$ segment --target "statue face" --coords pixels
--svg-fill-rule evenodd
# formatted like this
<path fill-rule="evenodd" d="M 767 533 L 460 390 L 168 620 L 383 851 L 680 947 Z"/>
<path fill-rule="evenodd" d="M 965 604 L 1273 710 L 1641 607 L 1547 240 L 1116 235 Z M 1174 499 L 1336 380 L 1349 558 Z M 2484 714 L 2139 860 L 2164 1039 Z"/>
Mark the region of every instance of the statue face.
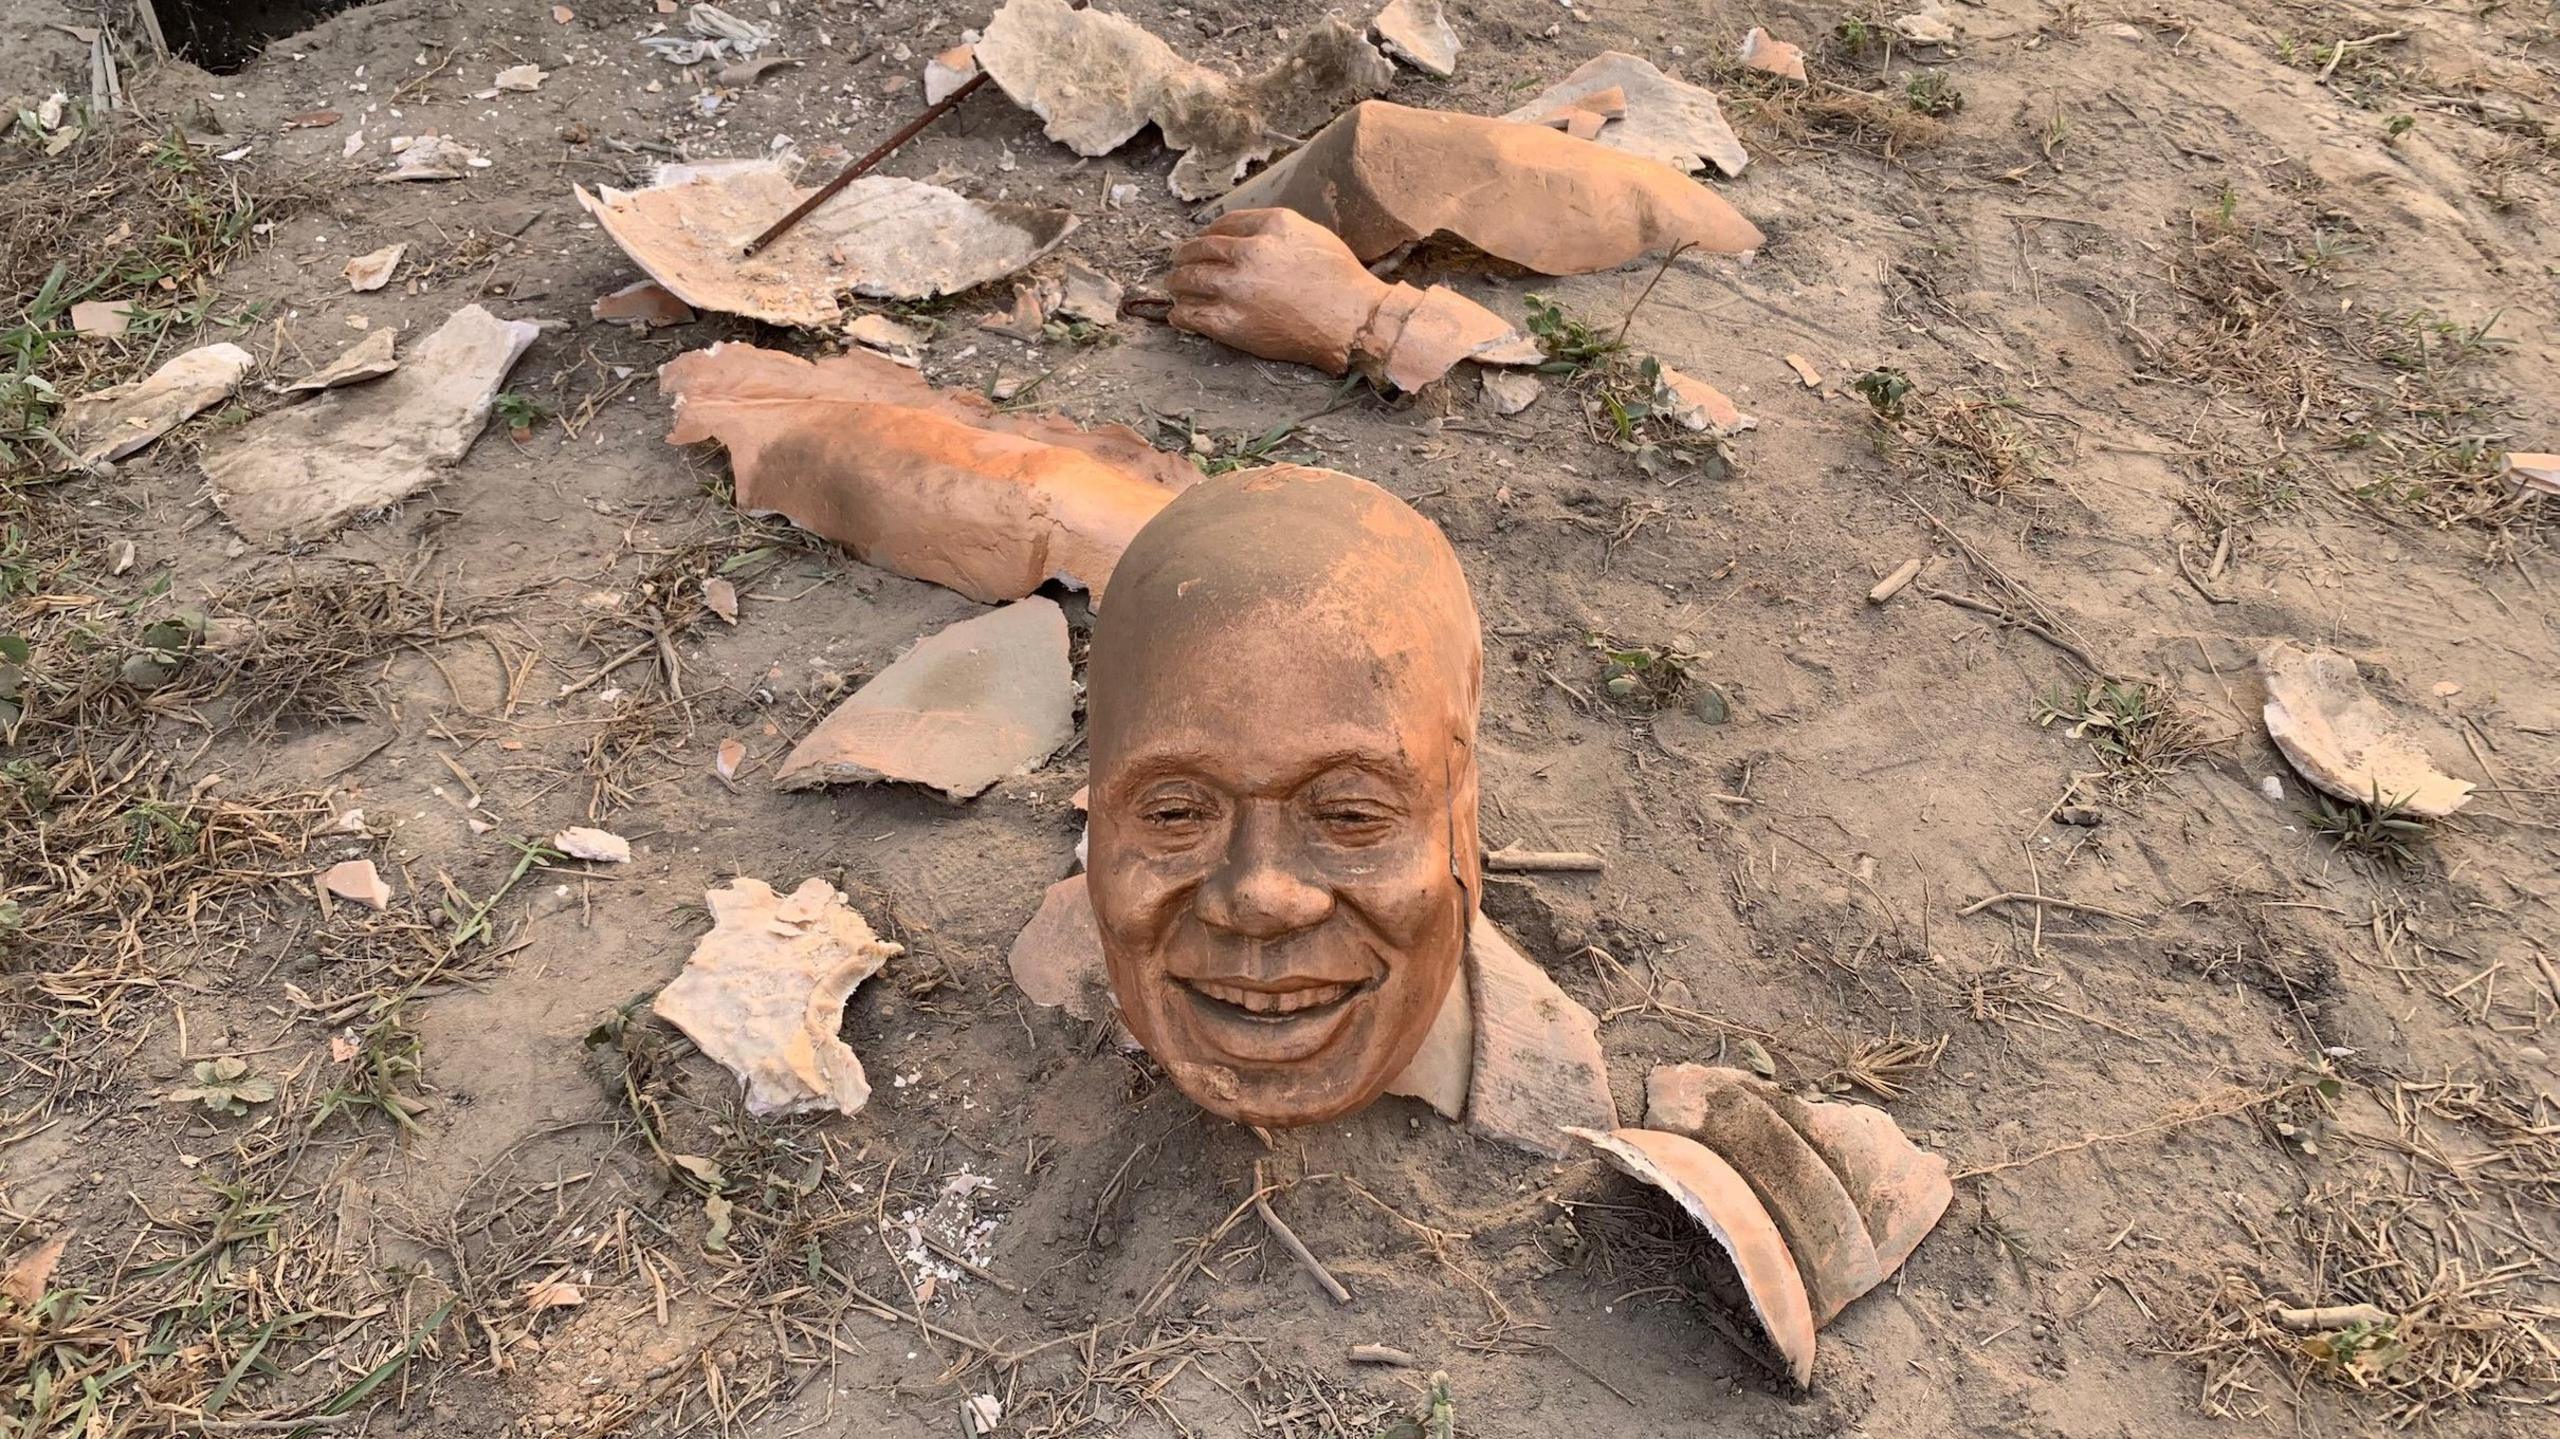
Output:
<path fill-rule="evenodd" d="M 1474 616 L 1452 554 L 1429 522 L 1363 480 L 1287 468 L 1211 481 L 1183 495 L 1124 554 L 1097 629 L 1089 675 L 1093 764 L 1090 888 L 1113 987 L 1130 1030 L 1204 1108 L 1266 1126 L 1315 1123 L 1365 1106 L 1412 1060 L 1459 971 L 1476 882 L 1474 729 L 1478 657 Z"/>

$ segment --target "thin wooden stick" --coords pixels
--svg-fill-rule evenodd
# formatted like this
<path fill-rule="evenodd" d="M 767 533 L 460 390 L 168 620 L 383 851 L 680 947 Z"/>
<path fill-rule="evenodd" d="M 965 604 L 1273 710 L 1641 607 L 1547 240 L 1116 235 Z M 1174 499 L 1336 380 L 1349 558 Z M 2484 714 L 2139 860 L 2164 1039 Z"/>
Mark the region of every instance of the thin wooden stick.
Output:
<path fill-rule="evenodd" d="M 1970 916 L 1993 905 L 2005 902 L 2015 902 L 2092 914 L 2139 924 L 2149 924 L 2149 920 L 2145 917 L 2113 909 L 2040 894 L 2010 891 L 1988 896 L 1957 911 L 1960 916 Z"/>
<path fill-rule="evenodd" d="M 1585 851 L 1547 851 L 1527 850 L 1509 845 L 1484 853 L 1484 866 L 1488 871 L 1508 873 L 1543 872 L 1599 872 L 1606 868 L 1605 856 Z"/>
<path fill-rule="evenodd" d="M 968 98 L 986 83 L 989 75 L 983 69 L 942 100 L 934 104 L 871 151 L 858 159 L 744 246 L 744 255 L 752 257 L 772 244 L 859 177 L 871 170 L 935 121 Z"/>
<path fill-rule="evenodd" d="M 1253 1208 L 1274 1236 L 1296 1261 L 1330 1296 L 1336 1303 L 1346 1305 L 1352 1302 L 1352 1295 L 1325 1267 L 1271 1208 L 1262 1193 L 1257 1193 L 1253 1200 Z"/>

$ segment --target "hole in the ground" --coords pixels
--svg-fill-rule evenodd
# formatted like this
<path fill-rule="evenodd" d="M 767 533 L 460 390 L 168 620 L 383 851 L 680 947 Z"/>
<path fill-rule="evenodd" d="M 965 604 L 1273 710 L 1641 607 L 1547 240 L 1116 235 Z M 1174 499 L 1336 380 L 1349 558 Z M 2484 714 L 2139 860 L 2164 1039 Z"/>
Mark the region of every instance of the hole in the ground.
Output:
<path fill-rule="evenodd" d="M 273 41 L 302 32 L 330 16 L 367 2 L 363 0 L 157 0 L 157 9 L 166 39 L 179 56 L 212 73 L 229 74 L 241 70 Z"/>

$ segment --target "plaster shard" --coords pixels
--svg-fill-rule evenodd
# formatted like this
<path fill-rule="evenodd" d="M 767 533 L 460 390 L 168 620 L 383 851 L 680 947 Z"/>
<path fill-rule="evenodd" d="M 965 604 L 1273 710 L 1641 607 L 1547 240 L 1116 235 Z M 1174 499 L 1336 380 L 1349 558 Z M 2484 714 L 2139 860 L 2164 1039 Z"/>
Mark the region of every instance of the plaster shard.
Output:
<path fill-rule="evenodd" d="M 908 782 L 932 788 L 956 804 L 1042 762 L 1073 737 L 1074 686 L 1064 614 L 1053 600 L 1034 596 L 948 627 L 921 641 L 847 699 L 795 747 L 777 774 L 779 788 L 798 791 L 833 783 Z"/>
<path fill-rule="evenodd" d="M 326 390 L 383 377 L 399 368 L 395 352 L 398 331 L 386 326 L 372 331 L 328 365 L 284 387 L 285 394 Z"/>
<path fill-rule="evenodd" d="M 1382 93 L 1392 82 L 1392 66 L 1356 29 L 1329 15 L 1313 22 L 1286 56 L 1258 76 L 1235 77 L 1187 61 L 1159 38 L 1127 19 L 1096 9 L 1076 10 L 1064 0 L 1005 0 L 973 49 L 976 62 L 1011 100 L 1042 118 L 1047 136 L 1084 156 L 1107 155 L 1153 123 L 1168 149 L 1183 153 L 1169 177 L 1171 192 L 1183 199 L 1204 199 L 1230 186 L 1247 166 L 1274 153 L 1274 131 L 1330 113 L 1346 100 Z"/>
<path fill-rule="evenodd" d="M 636 191 L 578 189 L 580 203 L 649 277 L 696 308 L 746 316 L 779 325 L 827 329 L 844 318 L 837 297 L 847 291 L 879 298 L 920 299 L 963 291 L 1019 270 L 1057 247 L 1078 222 L 1070 212 L 1029 205 L 969 199 L 939 186 L 888 176 L 863 176 L 758 255 L 744 256 L 744 245 L 810 194 L 775 160 L 745 160 L 666 167 L 655 186 Z"/>
<path fill-rule="evenodd" d="M 1666 164 L 1585 142 L 1541 125 L 1415 109 L 1372 100 L 1354 107 L 1297 150 L 1211 206 L 1210 215 L 1273 206 L 1295 210 L 1338 234 L 1364 264 L 1433 236 L 1448 235 L 1496 258 L 1546 275 L 1602 271 L 1683 244 L 1719 254 L 1756 249 L 1762 234 L 1725 200 Z"/>
<path fill-rule="evenodd" d="M 1426 73 L 1443 78 L 1452 75 L 1461 43 L 1446 16 L 1442 0 L 1391 0 L 1372 20 L 1372 27 L 1386 52 Z"/>
<path fill-rule="evenodd" d="M 1040 1006 L 1061 1008 L 1073 1017 L 1091 1023 L 1118 1016 L 1109 988 L 1097 922 L 1082 873 L 1052 883 L 1031 921 L 1018 934 L 1009 952 L 1009 971 L 1024 996 Z"/>
<path fill-rule="evenodd" d="M 1713 92 L 1672 78 L 1642 57 L 1607 50 L 1502 118 L 1540 124 L 1561 110 L 1583 109 L 1607 115 L 1605 106 L 1584 103 L 1599 96 L 1617 100 L 1624 116 L 1608 116 L 1610 123 L 1594 137 L 1597 144 L 1694 172 L 1711 163 L 1726 176 L 1738 176 L 1747 165 L 1747 154 L 1722 115 Z"/>
<path fill-rule="evenodd" d="M 2367 692 L 2353 660 L 2333 650 L 2309 648 L 2279 640 L 2260 653 L 2259 667 L 2269 695 L 2262 714 L 2271 739 L 2306 781 L 2332 797 L 2363 804 L 2395 805 L 2424 818 L 2446 818 L 2466 804 L 2475 785 L 2440 772 L 2415 735 Z"/>
<path fill-rule="evenodd" d="M 1475 1027 L 1467 1116 L 1469 1129 L 1494 1139 L 1561 1158 L 1571 1151 L 1564 1136 L 1573 1129 L 1614 1127 L 1618 1119 L 1594 1015 L 1568 995 L 1479 911 L 1469 929 L 1467 977 Z"/>
<path fill-rule="evenodd" d="M 508 373 L 540 331 L 533 322 L 501 320 L 476 304 L 464 307 L 418 344 L 395 374 L 363 388 L 325 392 L 311 403 L 268 414 L 244 427 L 204 462 L 217 505 L 245 537 L 261 542 L 297 542 L 320 538 L 357 514 L 388 506 L 430 485 L 440 470 L 460 460 L 480 434 Z"/>
<path fill-rule="evenodd" d="M 866 562 L 991 602 L 1022 598 L 1053 579 L 1100 593 L 1129 538 L 1199 472 L 1120 425 L 1081 429 L 1057 416 L 1004 413 L 973 392 L 936 390 L 915 373 L 875 354 L 853 352 L 816 361 L 746 345 L 724 344 L 680 356 L 661 370 L 661 387 L 676 404 L 671 444 L 719 440 L 731 454 L 738 505 L 751 513 L 777 515 L 845 546 Z"/>
<path fill-rule="evenodd" d="M 255 361 L 249 352 L 234 344 L 220 343 L 182 352 L 139 381 L 112 386 L 73 398 L 65 409 L 65 438 L 85 466 L 122 458 L 154 442 L 178 424 L 233 395 Z"/>
<path fill-rule="evenodd" d="M 871 1091 L 858 1056 L 838 1037 L 845 1005 L 853 990 L 903 948 L 880 940 L 843 894 L 821 878 L 808 879 L 786 899 L 761 880 L 742 876 L 705 896 L 714 926 L 697 944 L 681 973 L 655 998 L 652 1008 L 745 1082 L 749 1112 L 759 1115 L 798 1114 L 831 1108 L 849 1115 L 863 1108 Z"/>

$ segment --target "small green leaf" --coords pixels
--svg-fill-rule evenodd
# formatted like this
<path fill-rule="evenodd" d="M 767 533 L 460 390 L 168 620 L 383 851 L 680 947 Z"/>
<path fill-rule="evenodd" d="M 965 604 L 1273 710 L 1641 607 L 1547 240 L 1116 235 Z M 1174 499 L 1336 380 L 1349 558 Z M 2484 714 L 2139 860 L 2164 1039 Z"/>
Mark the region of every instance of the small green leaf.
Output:
<path fill-rule="evenodd" d="M 23 635 L 0 635 L 0 659 L 14 665 L 24 665 L 30 661 L 32 652 L 30 643 Z"/>

